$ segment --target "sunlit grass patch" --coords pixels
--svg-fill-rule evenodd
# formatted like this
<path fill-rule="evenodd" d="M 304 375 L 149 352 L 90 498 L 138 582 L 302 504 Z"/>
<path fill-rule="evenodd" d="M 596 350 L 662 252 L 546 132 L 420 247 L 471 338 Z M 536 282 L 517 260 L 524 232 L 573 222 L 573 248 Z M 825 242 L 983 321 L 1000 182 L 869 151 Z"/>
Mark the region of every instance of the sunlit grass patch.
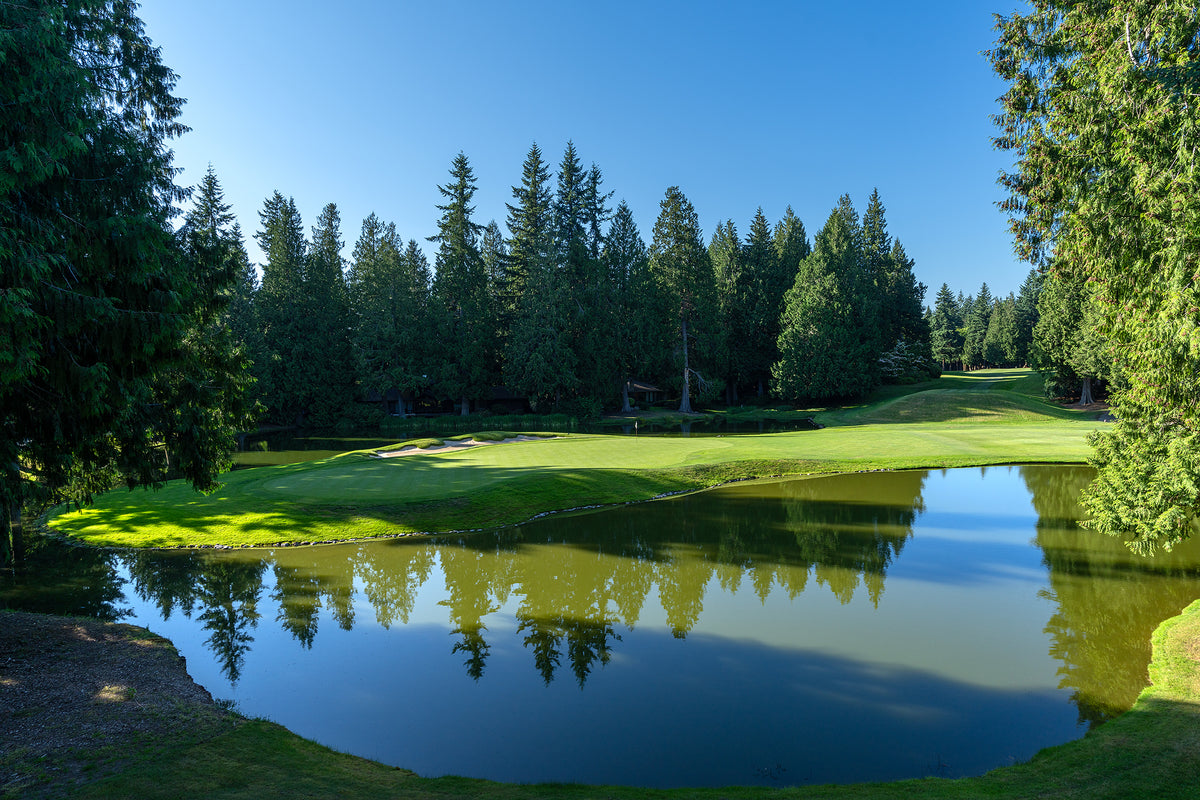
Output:
<path fill-rule="evenodd" d="M 229 473 L 215 494 L 199 496 L 184 482 L 174 482 L 157 491 L 116 491 L 98 497 L 94 507 L 53 517 L 53 528 L 93 544 L 138 547 L 257 546 L 486 528 L 519 523 L 545 512 L 647 500 L 665 494 L 697 490 L 738 479 L 856 470 L 940 467 L 1027 462 L 1082 462 L 1087 454 L 1086 433 L 1102 425 L 1085 414 L 1055 407 L 1037 398 L 994 385 L 1022 385 L 1028 371 L 1008 370 L 971 373 L 931 383 L 930 388 L 891 393 L 868 404 L 819 414 L 828 427 L 821 430 L 734 436 L 671 437 L 603 435 L 560 435 L 539 441 L 511 441 L 518 431 L 487 431 L 454 438 L 496 443 L 381 458 L 375 450 L 356 451 L 314 461 Z M 392 446 L 428 445 L 437 440 L 409 440 Z"/>

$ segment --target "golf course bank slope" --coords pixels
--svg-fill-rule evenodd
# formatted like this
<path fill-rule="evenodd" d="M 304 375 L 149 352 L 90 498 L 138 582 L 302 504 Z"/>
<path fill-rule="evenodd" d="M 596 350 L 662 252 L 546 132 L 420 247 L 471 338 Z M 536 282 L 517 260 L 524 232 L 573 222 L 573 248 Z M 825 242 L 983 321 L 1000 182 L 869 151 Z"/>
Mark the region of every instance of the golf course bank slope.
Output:
<path fill-rule="evenodd" d="M 1104 425 L 1089 414 L 1066 412 L 1020 392 L 995 389 L 1015 382 L 940 380 L 930 389 L 822 415 L 823 430 L 721 437 L 641 437 L 598 435 L 568 435 L 382 458 L 374 451 L 353 452 L 317 461 L 235 472 L 224 476 L 224 485 L 210 496 L 199 495 L 183 482 L 173 482 L 158 491 L 114 491 L 99 497 L 92 508 L 53 514 L 48 522 L 54 530 L 93 545 L 131 547 L 269 546 L 493 528 L 520 523 L 543 514 L 647 500 L 745 479 L 866 470 L 953 467 L 1019 463 L 1081 463 L 1087 458 L 1087 433 Z"/>

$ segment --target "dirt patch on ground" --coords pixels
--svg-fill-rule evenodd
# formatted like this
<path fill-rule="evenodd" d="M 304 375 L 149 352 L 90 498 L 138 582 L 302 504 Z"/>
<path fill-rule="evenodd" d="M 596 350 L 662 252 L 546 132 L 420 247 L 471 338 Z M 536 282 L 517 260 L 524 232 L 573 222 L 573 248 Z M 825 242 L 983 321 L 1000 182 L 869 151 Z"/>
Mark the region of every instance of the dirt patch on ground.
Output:
<path fill-rule="evenodd" d="M 211 738 L 240 724 L 242 719 L 215 704 L 209 693 L 189 678 L 183 661 L 169 641 L 132 625 L 0 610 L 0 798 L 50 798 L 65 795 L 73 784 L 97 779 L 120 770 L 133 759 Z"/>

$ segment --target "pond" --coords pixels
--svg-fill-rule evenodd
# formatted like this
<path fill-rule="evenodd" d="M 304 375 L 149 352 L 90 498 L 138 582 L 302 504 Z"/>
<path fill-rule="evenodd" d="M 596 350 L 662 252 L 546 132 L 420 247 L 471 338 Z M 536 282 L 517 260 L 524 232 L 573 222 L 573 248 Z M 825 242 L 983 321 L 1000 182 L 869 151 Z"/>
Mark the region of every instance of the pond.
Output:
<path fill-rule="evenodd" d="M 1130 556 L 1119 542 L 1078 530 L 1076 497 L 1090 474 L 1083 468 L 1036 466 L 859 474 L 735 485 L 701 494 L 582 515 L 552 517 L 492 534 L 253 551 L 169 553 L 107 552 L 33 541 L 23 569 L 0 579 L 3 605 L 124 619 L 173 639 L 197 681 L 247 714 L 268 717 L 315 741 L 427 775 L 456 774 L 510 781 L 570 781 L 654 786 L 777 785 L 971 775 L 1025 759 L 1129 708 L 1146 683 L 1150 633 L 1200 594 L 1200 541 L 1150 561 Z"/>

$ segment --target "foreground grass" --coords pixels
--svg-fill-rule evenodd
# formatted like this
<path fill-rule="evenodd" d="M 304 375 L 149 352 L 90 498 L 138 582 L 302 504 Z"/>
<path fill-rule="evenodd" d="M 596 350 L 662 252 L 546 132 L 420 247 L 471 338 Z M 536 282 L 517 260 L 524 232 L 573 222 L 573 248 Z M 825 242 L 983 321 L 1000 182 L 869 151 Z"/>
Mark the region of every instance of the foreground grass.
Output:
<path fill-rule="evenodd" d="M 543 440 L 462 448 L 454 451 L 380 458 L 365 450 L 310 462 L 230 473 L 217 493 L 203 497 L 180 481 L 156 491 L 114 491 L 99 498 L 93 507 L 52 517 L 50 525 L 59 531 L 95 545 L 142 547 L 247 546 L 328 541 L 495 527 L 523 522 L 541 513 L 652 499 L 665 494 L 692 491 L 746 478 L 885 469 L 958 467 L 1006 463 L 1083 462 L 1087 454 L 1086 433 L 1102 425 L 1090 414 L 1057 408 L 1031 395 L 1028 371 L 1000 370 L 950 376 L 927 384 L 891 390 L 866 404 L 816 413 L 823 430 L 746 436 L 682 438 L 572 435 Z"/>
<path fill-rule="evenodd" d="M 313 797 L 370 798 L 686 798 L 805 798 L 982 798 L 1160 798 L 1164 800 L 1200 797 L 1200 604 L 1199 600 L 1155 631 L 1150 673 L 1153 684 L 1142 693 L 1132 710 L 1076 741 L 1043 750 L 1027 763 L 995 770 L 980 777 L 954 780 L 931 778 L 889 783 L 778 789 L 743 787 L 668 790 L 552 784 L 516 785 L 457 778 L 420 778 L 408 772 L 326 749 L 267 721 L 252 721 L 203 743 L 169 747 L 136 763 L 118 775 L 81 787 L 80 798 L 174 798 L 179 796 L 217 798 Z"/>

